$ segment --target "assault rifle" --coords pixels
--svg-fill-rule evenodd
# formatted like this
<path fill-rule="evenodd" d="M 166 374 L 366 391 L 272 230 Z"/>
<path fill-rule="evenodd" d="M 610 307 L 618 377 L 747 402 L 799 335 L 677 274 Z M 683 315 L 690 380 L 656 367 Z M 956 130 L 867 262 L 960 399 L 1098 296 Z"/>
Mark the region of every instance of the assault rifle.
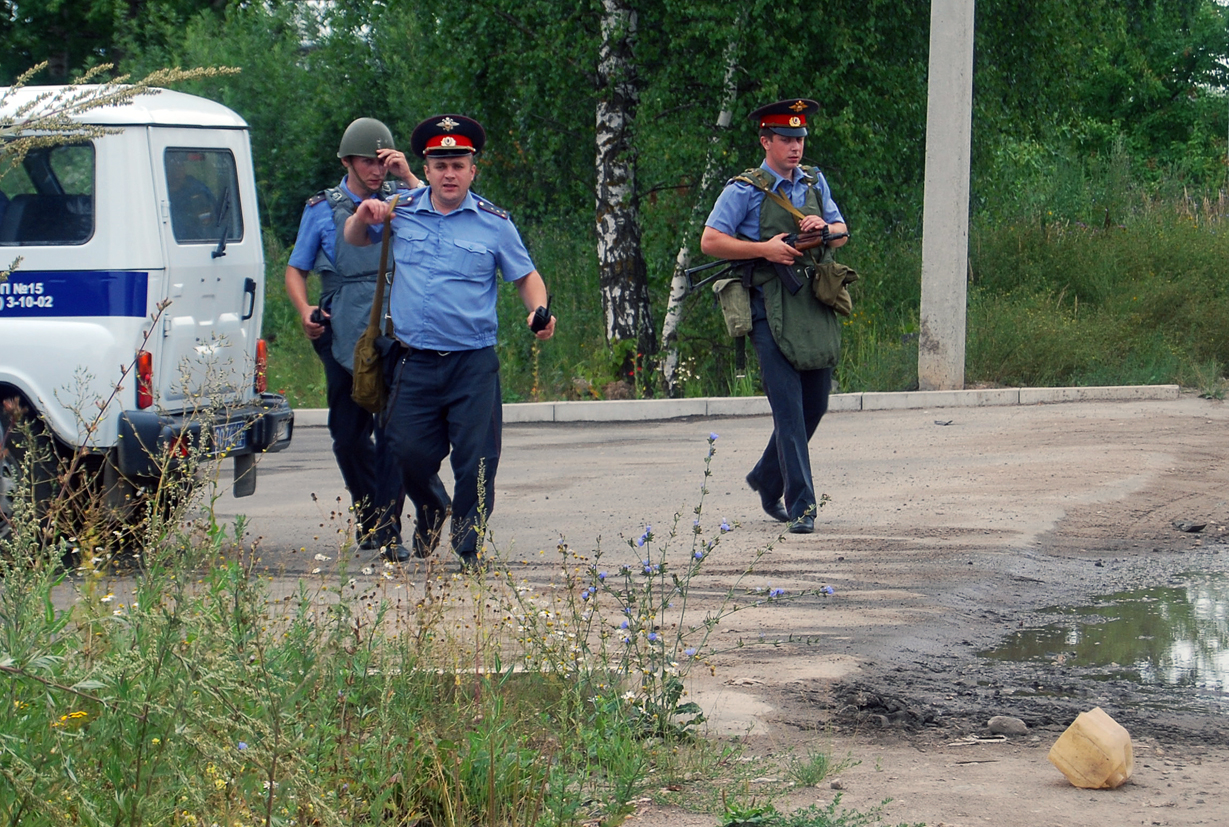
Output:
<path fill-rule="evenodd" d="M 749 277 L 751 268 L 765 260 L 761 258 L 754 259 L 732 260 L 721 259 L 685 270 L 688 281 L 688 292 L 692 292 L 733 272 L 742 270 L 742 275 Z M 789 234 L 782 240 L 799 251 L 804 251 L 827 245 L 832 241 L 848 237 L 848 232 L 831 233 L 826 225 L 819 230 Z M 790 266 L 771 261 L 784 287 L 793 295 L 804 285 Z M 716 267 L 722 267 L 717 272 L 706 277 L 699 281 L 695 281 L 695 275 Z"/>

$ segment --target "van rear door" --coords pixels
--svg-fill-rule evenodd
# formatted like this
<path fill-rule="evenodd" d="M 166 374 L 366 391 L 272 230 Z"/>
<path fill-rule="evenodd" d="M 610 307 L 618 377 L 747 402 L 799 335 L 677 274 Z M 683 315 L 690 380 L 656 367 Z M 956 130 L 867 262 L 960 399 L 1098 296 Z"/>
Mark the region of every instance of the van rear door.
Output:
<path fill-rule="evenodd" d="M 253 397 L 252 380 L 263 287 L 263 260 L 253 181 L 240 179 L 239 170 L 251 170 L 247 131 L 235 129 L 154 128 L 150 129 L 151 158 L 165 252 L 167 305 L 160 323 L 163 344 L 156 356 L 154 384 L 162 405 L 169 410 L 188 410 L 234 404 Z"/>

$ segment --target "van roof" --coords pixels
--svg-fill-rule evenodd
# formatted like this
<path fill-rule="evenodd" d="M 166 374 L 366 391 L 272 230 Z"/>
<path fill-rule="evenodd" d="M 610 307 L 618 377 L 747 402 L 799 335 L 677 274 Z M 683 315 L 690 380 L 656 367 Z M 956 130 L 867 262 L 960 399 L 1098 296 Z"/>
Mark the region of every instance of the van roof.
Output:
<path fill-rule="evenodd" d="M 245 129 L 249 126 L 237 113 L 222 105 L 202 97 L 165 89 L 157 89 L 155 93 L 140 95 L 124 105 L 96 108 L 72 119 L 78 122 L 103 126 L 139 126 L 150 125 Z M 65 88 L 61 86 L 27 86 L 16 90 L 9 96 L 9 87 L 0 87 L 0 118 L 11 116 L 18 107 L 43 94 L 53 94 Z M 74 89 L 83 91 L 100 89 L 98 85 L 83 85 Z"/>

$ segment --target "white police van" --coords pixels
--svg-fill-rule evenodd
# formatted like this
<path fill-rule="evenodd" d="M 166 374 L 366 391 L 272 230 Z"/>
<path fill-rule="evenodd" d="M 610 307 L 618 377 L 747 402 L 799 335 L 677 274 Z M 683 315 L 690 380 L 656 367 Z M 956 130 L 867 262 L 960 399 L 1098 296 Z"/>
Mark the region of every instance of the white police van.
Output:
<path fill-rule="evenodd" d="M 264 293 L 264 262 L 247 123 L 229 108 L 192 95 L 163 90 L 123 105 L 93 110 L 74 120 L 120 131 L 90 141 L 33 149 L 18 166 L 0 170 L 0 270 L 19 258 L 20 263 L 0 285 L 0 428 L 9 450 L 0 451 L 0 537 L 11 514 L 21 446 L 13 443 L 15 411 L 32 411 L 43 447 L 84 458 L 84 472 L 116 506 L 133 500 L 133 492 L 155 484 L 167 458 L 200 444 L 206 453 L 234 457 L 234 495 L 245 496 L 255 492 L 257 453 L 284 450 L 291 441 L 294 414 L 283 397 L 265 391 L 265 344 L 260 338 Z M 13 91 L 4 106 L 10 116 L 35 96 L 55 89 L 31 87 Z"/>

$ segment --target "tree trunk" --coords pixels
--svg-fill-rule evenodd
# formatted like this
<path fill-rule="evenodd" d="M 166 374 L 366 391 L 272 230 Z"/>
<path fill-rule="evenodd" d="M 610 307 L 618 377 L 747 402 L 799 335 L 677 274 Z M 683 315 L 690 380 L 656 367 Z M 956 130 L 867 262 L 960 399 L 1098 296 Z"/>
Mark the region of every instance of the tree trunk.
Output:
<path fill-rule="evenodd" d="M 677 380 L 679 360 L 678 332 L 683 302 L 687 295 L 688 280 L 685 272 L 691 261 L 689 242 L 697 233 L 707 202 L 707 195 L 716 173 L 715 157 L 721 133 L 729 128 L 732 116 L 732 106 L 736 95 L 737 41 L 735 36 L 727 45 L 721 109 L 716 122 L 716 129 L 711 137 L 704 169 L 696 195 L 696 199 L 677 256 L 662 330 L 662 346 L 666 353 L 662 367 L 662 373 L 666 394 L 674 399 L 682 392 Z"/>
<path fill-rule="evenodd" d="M 633 53 L 638 16 L 627 0 L 602 0 L 601 41 L 598 64 L 599 97 L 596 112 L 596 218 L 599 277 L 608 342 L 631 340 L 636 342 L 636 352 L 642 356 L 656 352 L 656 343 L 650 309 L 646 270 L 642 250 L 635 176 L 632 134 L 639 92 Z"/>

